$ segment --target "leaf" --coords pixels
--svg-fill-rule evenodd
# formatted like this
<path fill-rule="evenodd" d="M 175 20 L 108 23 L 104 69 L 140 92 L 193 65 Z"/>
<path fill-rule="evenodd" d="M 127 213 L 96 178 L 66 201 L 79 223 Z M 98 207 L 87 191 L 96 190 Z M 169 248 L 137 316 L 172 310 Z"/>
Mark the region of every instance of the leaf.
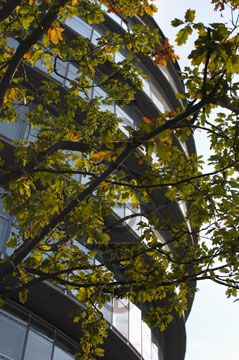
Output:
<path fill-rule="evenodd" d="M 21 291 L 18 293 L 19 301 L 23 304 L 26 302 L 28 293 L 29 293 L 29 290 L 27 289 L 23 289 L 25 290 Z"/>
<path fill-rule="evenodd" d="M 83 302 L 85 300 L 86 296 L 86 289 L 82 287 L 80 288 L 79 289 L 76 296 L 79 302 Z M 79 320 L 79 319 L 75 317 L 73 321 L 76 322 L 80 321 Z"/>
<path fill-rule="evenodd" d="M 177 45 L 181 45 L 186 43 L 188 38 L 188 36 L 192 34 L 192 30 L 191 26 L 187 25 L 186 27 L 182 29 L 177 33 L 176 40 Z"/>
<path fill-rule="evenodd" d="M 111 49 L 110 45 L 106 44 L 105 46 L 105 50 L 106 52 L 110 52 L 111 50 Z"/>
<path fill-rule="evenodd" d="M 177 27 L 183 24 L 184 22 L 181 20 L 177 18 L 175 18 L 175 19 L 171 21 L 171 25 L 174 27 Z"/>
<path fill-rule="evenodd" d="M 195 10 L 188 9 L 185 14 L 185 21 L 188 22 L 193 22 L 195 18 Z"/>
<path fill-rule="evenodd" d="M 142 121 L 147 124 L 152 124 L 152 121 L 146 117 L 144 117 L 146 116 L 142 117 Z"/>
<path fill-rule="evenodd" d="M 48 37 L 51 42 L 55 45 L 57 45 L 59 42 L 59 40 L 63 40 L 61 33 L 65 30 L 62 28 L 57 27 L 53 25 L 53 27 L 51 28 L 49 28 L 48 33 Z"/>
<path fill-rule="evenodd" d="M 91 156 L 91 160 L 94 162 L 101 162 L 105 160 L 109 159 L 109 158 L 111 155 L 111 151 L 100 151 L 95 153 Z"/>

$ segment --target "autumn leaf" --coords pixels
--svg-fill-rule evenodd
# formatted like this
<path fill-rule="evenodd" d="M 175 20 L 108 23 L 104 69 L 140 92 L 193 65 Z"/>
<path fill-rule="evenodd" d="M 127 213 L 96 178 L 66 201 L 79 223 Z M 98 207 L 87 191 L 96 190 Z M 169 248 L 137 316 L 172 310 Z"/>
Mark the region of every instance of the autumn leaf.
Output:
<path fill-rule="evenodd" d="M 100 151 L 95 153 L 91 156 L 91 160 L 94 162 L 99 162 L 109 159 L 109 158 L 111 155 L 111 151 Z"/>
<path fill-rule="evenodd" d="M 48 33 L 48 37 L 51 42 L 55 45 L 57 45 L 59 42 L 59 40 L 63 40 L 63 38 L 61 34 L 64 30 L 63 28 L 57 27 L 53 25 L 53 27 L 51 28 L 49 28 Z"/>
<path fill-rule="evenodd" d="M 146 117 L 142 117 L 142 121 L 147 124 L 152 124 L 152 121 Z"/>
<path fill-rule="evenodd" d="M 105 46 L 105 50 L 106 52 L 110 52 L 111 51 L 111 47 L 107 44 Z"/>

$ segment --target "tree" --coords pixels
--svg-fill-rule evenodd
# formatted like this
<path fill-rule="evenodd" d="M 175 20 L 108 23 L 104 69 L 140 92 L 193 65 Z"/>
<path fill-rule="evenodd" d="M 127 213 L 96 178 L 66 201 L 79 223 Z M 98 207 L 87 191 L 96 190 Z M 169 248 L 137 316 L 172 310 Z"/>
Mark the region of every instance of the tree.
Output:
<path fill-rule="evenodd" d="M 146 319 L 153 326 L 165 327 L 172 319 L 173 309 L 181 316 L 195 290 L 195 281 L 209 279 L 225 286 L 227 294 L 236 296 L 239 287 L 238 258 L 238 113 L 237 97 L 238 85 L 236 75 L 238 71 L 238 21 L 232 16 L 231 26 L 221 23 L 207 26 L 195 22 L 195 11 L 187 10 L 184 20 L 175 19 L 172 26 L 182 26 L 177 35 L 177 44 L 182 45 L 193 31 L 199 33 L 194 48 L 189 56 L 193 66 L 185 69 L 181 75 L 186 87 L 185 93 L 177 95 L 185 106 L 172 112 L 162 113 L 155 119 L 144 118 L 137 129 L 126 127 L 129 137 L 118 131 L 120 120 L 110 110 L 103 111 L 102 107 L 115 101 L 122 107 L 133 101 L 137 89 L 142 89 L 141 71 L 137 64 L 137 56 L 149 56 L 155 64 L 164 66 L 177 58 L 167 40 L 162 38 L 158 31 L 141 24 L 130 27 L 130 18 L 135 15 L 152 16 L 156 6 L 144 0 L 132 2 L 130 8 L 126 1 L 91 1 L 13 0 L 1 2 L 0 16 L 1 24 L 1 78 L 0 93 L 1 119 L 9 122 L 16 121 L 20 110 L 26 112 L 26 123 L 38 131 L 34 141 L 20 141 L 14 144 L 6 161 L 6 143 L 2 144 L 2 171 L 0 185 L 5 189 L 2 197 L 6 209 L 15 219 L 15 227 L 7 244 L 13 253 L 0 262 L 0 291 L 3 300 L 18 294 L 20 301 L 25 302 L 32 285 L 47 280 L 75 291 L 77 299 L 86 305 L 82 313 L 75 316 L 75 321 L 80 321 L 85 334 L 82 338 L 82 359 L 103 355 L 99 346 L 106 335 L 106 326 L 100 315 L 100 307 L 113 296 L 120 298 L 126 297 L 135 302 L 152 302 Z M 122 18 L 126 29 L 124 34 L 108 33 L 98 38 L 94 46 L 83 36 L 69 37 L 63 23 L 66 18 L 77 15 L 89 24 L 103 22 L 105 11 L 113 12 Z M 127 218 L 116 220 L 113 215 L 114 206 L 122 207 L 125 202 L 131 202 L 135 209 L 130 219 L 143 217 L 138 224 L 142 234 L 137 242 L 131 244 L 113 243 L 114 232 Z M 206 175 L 201 170 L 202 161 L 193 153 L 186 156 L 176 141 L 186 142 L 198 128 L 208 132 L 213 152 L 209 160 L 214 169 Z M 186 203 L 186 218 L 179 222 L 172 218 L 160 218 L 161 207 L 175 203 Z M 74 64 L 77 70 L 73 79 L 64 77 L 59 70 L 62 64 Z M 226 6 L 231 6 L 235 14 L 239 7 L 234 0 L 212 1 L 219 12 Z M 32 67 L 44 66 L 46 78 L 39 83 L 32 76 Z M 160 189 L 166 201 L 158 207 L 151 206 L 151 200 Z M 127 51 L 127 57 L 118 63 L 113 63 L 113 57 L 121 47 Z M 91 100 L 89 93 L 94 88 L 105 88 L 105 93 Z M 67 91 L 52 79 L 52 75 L 69 83 Z M 168 242 L 160 242 L 155 231 L 168 233 Z M 86 242 L 88 253 L 83 252 L 77 243 L 81 239 Z M 219 110 L 213 121 L 208 121 L 213 109 Z M 198 237 L 203 230 L 208 243 Z M 91 259 L 96 256 L 101 262 L 93 265 Z M 167 300 L 163 306 L 158 306 L 158 301 Z M 130 167 L 131 162 L 137 163 L 137 169 Z M 82 175 L 82 182 L 75 176 Z M 14 280 L 14 287 L 8 284 Z"/>

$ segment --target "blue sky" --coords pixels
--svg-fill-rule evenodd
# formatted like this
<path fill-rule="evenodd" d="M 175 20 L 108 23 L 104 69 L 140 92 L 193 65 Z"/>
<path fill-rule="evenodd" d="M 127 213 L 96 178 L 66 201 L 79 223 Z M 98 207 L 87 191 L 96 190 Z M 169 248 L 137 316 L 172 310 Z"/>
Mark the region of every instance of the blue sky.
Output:
<path fill-rule="evenodd" d="M 197 284 L 199 290 L 196 294 L 194 303 L 187 325 L 187 347 L 186 360 L 234 360 L 238 358 L 239 354 L 239 301 L 233 302 L 234 299 L 227 299 L 225 293 L 225 289 L 208 281 Z M 171 27 L 169 22 L 176 17 L 183 19 L 185 11 L 190 8 L 196 10 L 196 20 L 206 23 L 222 21 L 221 15 L 214 12 L 213 6 L 209 0 L 179 0 L 157 0 L 156 4 L 159 9 L 159 14 L 155 17 L 161 28 L 172 44 L 177 30 Z M 186 58 L 192 45 L 192 41 L 185 46 L 178 48 L 175 45 L 175 51 L 180 57 L 179 63 L 182 69 L 185 64 L 189 65 Z M 208 150 L 207 139 L 200 133 L 196 140 L 198 153 L 207 156 Z"/>

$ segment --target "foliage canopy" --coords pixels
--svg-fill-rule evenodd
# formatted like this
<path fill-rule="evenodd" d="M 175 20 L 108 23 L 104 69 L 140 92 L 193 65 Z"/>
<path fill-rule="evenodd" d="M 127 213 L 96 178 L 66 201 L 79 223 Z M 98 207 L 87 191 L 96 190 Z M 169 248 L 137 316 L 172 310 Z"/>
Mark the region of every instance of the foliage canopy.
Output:
<path fill-rule="evenodd" d="M 86 307 L 75 318 L 86 332 L 82 340 L 82 359 L 90 359 L 103 354 L 99 346 L 106 335 L 106 324 L 100 318 L 98 309 L 112 297 L 127 297 L 133 302 L 152 302 L 146 320 L 153 326 L 160 326 L 163 330 L 171 319 L 174 309 L 181 316 L 193 296 L 196 280 L 210 279 L 225 286 L 227 295 L 237 296 L 239 286 L 238 187 L 238 74 L 239 70 L 237 0 L 213 0 L 216 10 L 223 11 L 226 6 L 232 6 L 231 24 L 215 23 L 207 25 L 195 22 L 195 11 L 187 10 L 184 19 L 175 19 L 171 25 L 181 27 L 177 36 L 177 45 L 183 45 L 194 31 L 198 35 L 189 57 L 193 65 L 180 73 L 185 85 L 185 92 L 177 95 L 183 106 L 159 114 L 156 119 L 143 116 L 137 128 L 126 126 L 123 132 L 121 120 L 110 110 L 113 103 L 122 108 L 134 102 L 137 91 L 142 89 L 143 83 L 142 71 L 138 62 L 139 57 L 149 57 L 155 66 L 166 66 L 169 61 L 175 62 L 177 58 L 167 39 L 162 38 L 158 30 L 151 28 L 143 22 L 134 23 L 130 20 L 137 15 L 145 19 L 156 11 L 155 5 L 145 0 L 124 1 L 44 0 L 12 0 L 1 2 L 0 15 L 0 108 L 1 120 L 10 123 L 19 121 L 19 114 L 23 111 L 26 123 L 34 137 L 25 138 L 11 145 L 2 139 L 2 154 L 0 184 L 4 189 L 2 196 L 5 209 L 14 219 L 12 233 L 8 241 L 8 254 L 0 263 L 0 291 L 3 300 L 18 295 L 21 302 L 25 302 L 32 285 L 48 280 L 73 292 Z M 86 38 L 80 35 L 69 36 L 66 19 L 78 16 L 88 24 L 103 24 L 107 13 L 113 13 L 122 19 L 125 31 L 107 32 L 94 40 L 94 45 Z M 211 142 L 210 173 L 202 173 L 202 160 L 194 153 L 186 154 L 180 144 L 192 141 L 192 134 L 198 129 L 207 132 Z M 125 230 L 122 240 L 129 231 L 125 220 L 136 220 L 141 235 L 134 242 L 118 241 L 119 228 Z M 178 208 L 177 204 L 185 204 L 185 217 L 162 216 L 165 208 Z M 116 206 L 119 212 L 129 203 L 133 204 L 133 212 L 125 218 L 118 218 L 113 214 Z M 61 67 L 74 65 L 74 76 L 62 74 Z M 119 50 L 127 55 L 117 63 L 113 61 Z M 157 207 L 156 199 L 160 191 L 164 199 Z M 14 287 L 9 287 L 9 277 L 16 279 Z M 39 81 L 35 67 L 43 71 Z M 90 97 L 93 90 L 101 89 L 95 97 Z M 167 302 L 164 307 L 157 306 L 165 298 Z M 83 251 L 80 243 L 87 247 L 87 252 Z M 164 234 L 166 241 L 162 241 L 159 234 Z M 92 326 L 89 341 L 89 326 L 92 322 Z M 97 262 L 91 263 L 96 256 Z"/>

